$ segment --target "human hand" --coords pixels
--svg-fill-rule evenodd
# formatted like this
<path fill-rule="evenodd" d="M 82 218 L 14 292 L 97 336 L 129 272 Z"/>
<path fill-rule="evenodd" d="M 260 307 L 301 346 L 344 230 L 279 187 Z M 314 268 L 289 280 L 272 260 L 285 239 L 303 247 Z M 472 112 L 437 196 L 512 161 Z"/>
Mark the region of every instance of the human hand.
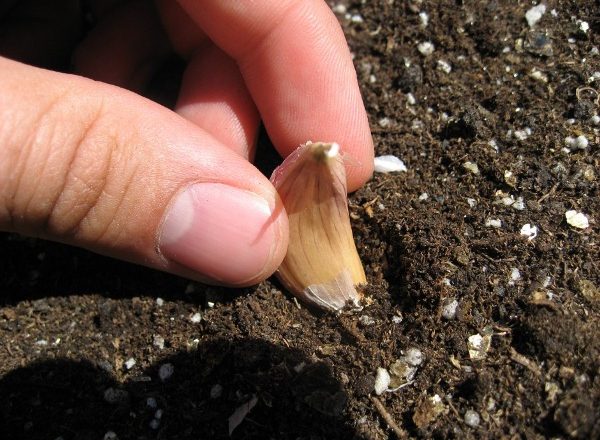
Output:
<path fill-rule="evenodd" d="M 98 23 L 81 42 L 81 12 L 76 1 L 0 1 L 0 20 L 0 64 L 0 229 L 56 240 L 202 281 L 239 286 L 257 283 L 275 271 L 286 253 L 288 228 L 287 218 L 279 197 L 269 181 L 250 162 L 261 117 L 277 150 L 285 156 L 307 140 L 337 141 L 352 161 L 348 169 L 349 190 L 355 190 L 371 176 L 374 150 L 348 47 L 336 19 L 323 0 L 226 1 L 160 0 L 155 5 L 148 1 L 90 0 Z M 174 112 L 131 92 L 141 90 L 172 47 L 188 61 Z M 61 59 L 72 59 L 77 76 L 34 67 L 26 63 L 50 67 Z"/>

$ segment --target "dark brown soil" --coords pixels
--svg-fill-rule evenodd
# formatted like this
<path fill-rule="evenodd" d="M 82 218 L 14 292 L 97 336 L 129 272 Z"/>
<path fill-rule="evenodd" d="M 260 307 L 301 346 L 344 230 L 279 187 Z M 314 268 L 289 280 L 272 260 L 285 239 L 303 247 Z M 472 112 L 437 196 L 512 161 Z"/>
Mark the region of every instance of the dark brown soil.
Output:
<path fill-rule="evenodd" d="M 377 154 L 394 154 L 405 161 L 408 172 L 377 175 L 350 199 L 356 241 L 370 281 L 369 304 L 362 311 L 331 317 L 301 307 L 273 280 L 243 291 L 209 287 L 56 244 L 9 235 L 0 236 L 0 439 L 109 439 L 113 431 L 119 439 L 206 439 L 229 437 L 228 418 L 255 395 L 256 405 L 232 434 L 231 438 L 294 439 L 477 438 L 600 438 L 600 262 L 599 237 L 600 126 L 591 119 L 597 113 L 600 64 L 600 10 L 594 0 L 548 1 L 546 13 L 533 30 L 524 18 L 531 1 L 379 1 L 343 3 L 350 15 L 360 14 L 364 22 L 338 14 L 349 40 L 373 128 Z M 409 348 L 420 349 L 424 357 L 411 384 L 373 399 L 376 369 L 388 367 Z M 491 334 L 491 347 L 480 361 L 471 359 L 467 346 L 468 337 Z M 591 227 L 579 230 L 566 223 L 565 211 L 573 209 L 586 213 Z M 587 149 L 564 152 L 565 137 L 583 135 L 590 141 Z M 524 210 L 498 203 L 499 191 L 524 201 Z M 454 298 L 459 302 L 453 320 L 442 317 L 443 306 Z M 526 223 L 537 226 L 539 235 L 530 241 L 519 232 Z M 419 53 L 417 43 L 431 41 L 436 49 L 427 57 Z M 158 370 L 167 363 L 174 367 L 172 376 L 160 381 Z M 464 168 L 464 162 L 478 164 L 479 175 Z M 428 27 L 422 27 L 418 12 L 428 12 Z M 452 71 L 444 73 L 437 60 L 448 62 Z M 502 227 L 485 226 L 489 219 L 499 219 Z M 470 409 L 479 415 L 479 424 L 471 423 Z M 585 33 L 577 19 L 589 22 Z M 131 357 L 136 363 L 129 370 L 125 364 Z M 190 318 L 200 312 L 200 323 Z"/>

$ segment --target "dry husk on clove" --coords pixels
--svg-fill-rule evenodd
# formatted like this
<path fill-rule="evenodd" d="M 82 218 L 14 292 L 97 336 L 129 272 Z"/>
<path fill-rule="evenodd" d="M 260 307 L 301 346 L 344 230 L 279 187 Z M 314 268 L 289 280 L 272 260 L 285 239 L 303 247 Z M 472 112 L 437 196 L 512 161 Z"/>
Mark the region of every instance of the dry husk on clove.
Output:
<path fill-rule="evenodd" d="M 274 172 L 271 179 L 282 199 L 289 218 L 290 239 L 287 254 L 277 273 L 284 286 L 304 302 L 335 313 L 348 305 L 358 306 L 361 295 L 360 286 L 366 284 L 365 273 L 354 242 L 349 218 L 345 169 L 337 143 L 307 142 L 290 155 Z"/>

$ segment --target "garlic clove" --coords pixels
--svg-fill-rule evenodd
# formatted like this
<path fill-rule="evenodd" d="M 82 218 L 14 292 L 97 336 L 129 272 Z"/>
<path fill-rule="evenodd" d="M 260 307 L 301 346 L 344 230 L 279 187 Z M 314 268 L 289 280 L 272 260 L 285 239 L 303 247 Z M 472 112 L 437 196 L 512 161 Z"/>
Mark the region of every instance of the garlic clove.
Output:
<path fill-rule="evenodd" d="M 287 253 L 277 273 L 284 286 L 303 301 L 328 311 L 338 311 L 348 304 L 357 305 L 361 297 L 360 286 L 366 284 L 366 276 L 353 239 L 348 209 L 345 168 L 336 143 L 309 142 L 294 151 L 274 172 L 271 180 L 283 201 L 289 220 L 289 245 Z"/>

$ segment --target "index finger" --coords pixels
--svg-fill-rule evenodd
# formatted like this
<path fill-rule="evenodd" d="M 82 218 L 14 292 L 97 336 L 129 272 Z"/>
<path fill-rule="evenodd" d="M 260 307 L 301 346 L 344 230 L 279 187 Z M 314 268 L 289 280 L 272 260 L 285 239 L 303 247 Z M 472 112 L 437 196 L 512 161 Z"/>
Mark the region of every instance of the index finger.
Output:
<path fill-rule="evenodd" d="M 231 1 L 213 0 L 201 1 L 179 0 L 182 6 L 191 17 L 215 43 L 236 60 L 249 90 L 259 110 L 266 128 L 278 151 L 285 156 L 307 140 L 337 142 L 351 159 L 347 171 L 349 191 L 357 189 L 371 176 L 373 165 L 373 145 L 367 117 L 349 50 L 339 23 L 325 2 L 321 0 Z"/>

